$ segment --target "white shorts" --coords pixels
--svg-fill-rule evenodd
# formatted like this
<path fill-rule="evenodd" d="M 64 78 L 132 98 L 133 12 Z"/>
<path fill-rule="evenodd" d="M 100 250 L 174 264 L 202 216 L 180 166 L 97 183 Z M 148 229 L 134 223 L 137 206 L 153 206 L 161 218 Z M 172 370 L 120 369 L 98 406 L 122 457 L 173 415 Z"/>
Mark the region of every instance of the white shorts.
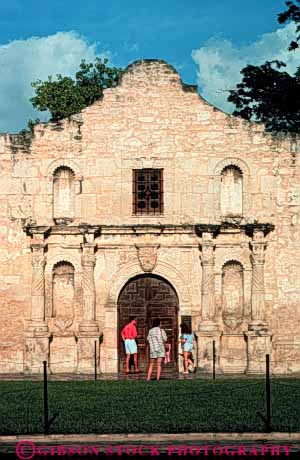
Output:
<path fill-rule="evenodd" d="M 125 339 L 125 348 L 126 354 L 136 354 L 137 352 L 137 345 L 135 339 Z"/>
<path fill-rule="evenodd" d="M 165 351 L 156 351 L 152 350 L 154 351 L 150 352 L 150 357 L 151 359 L 164 358 L 165 356 Z"/>
<path fill-rule="evenodd" d="M 192 344 L 185 342 L 183 345 L 183 352 L 193 352 L 193 344 Z"/>

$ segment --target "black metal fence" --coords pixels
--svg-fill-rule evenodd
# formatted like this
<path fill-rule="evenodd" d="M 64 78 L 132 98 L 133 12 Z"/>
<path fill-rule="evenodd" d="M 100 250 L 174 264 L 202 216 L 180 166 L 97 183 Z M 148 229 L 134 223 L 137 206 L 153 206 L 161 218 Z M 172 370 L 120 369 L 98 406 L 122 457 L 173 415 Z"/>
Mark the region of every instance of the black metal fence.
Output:
<path fill-rule="evenodd" d="M 222 378 L 222 385 L 218 385 L 218 380 L 220 380 L 216 374 L 216 360 L 215 345 L 213 345 L 213 363 L 210 383 L 208 382 L 207 375 L 205 379 L 206 383 L 204 390 L 199 385 L 199 393 L 195 392 L 195 387 L 193 387 L 194 393 L 178 391 L 175 395 L 164 387 L 164 398 L 169 401 L 166 405 L 166 412 L 171 411 L 172 405 L 177 401 L 179 409 L 182 405 L 186 408 L 186 400 L 190 401 L 190 410 L 193 411 L 197 404 L 203 404 L 206 398 L 214 399 L 220 402 L 220 396 L 225 397 L 230 396 L 238 405 L 243 398 L 247 399 L 248 395 L 259 387 L 258 396 L 260 400 L 259 406 L 262 410 L 256 411 L 253 415 L 258 419 L 262 420 L 264 425 L 263 431 L 267 433 L 273 431 L 273 409 L 277 403 L 272 400 L 272 389 L 285 386 L 290 392 L 300 393 L 300 386 L 286 381 L 280 381 L 276 378 L 270 378 L 270 355 L 265 355 L 265 365 L 264 386 L 261 375 L 259 382 L 256 378 L 234 383 L 232 378 Z M 12 399 L 15 403 L 23 398 L 28 401 L 27 412 L 22 414 L 24 426 L 24 417 L 30 424 L 30 419 L 37 407 L 40 407 L 39 412 L 43 417 L 39 416 L 40 424 L 38 432 L 42 432 L 47 435 L 51 432 L 55 432 L 56 421 L 60 416 L 62 409 L 58 400 L 53 397 L 53 384 L 58 382 L 51 382 L 50 389 L 48 382 L 48 364 L 45 360 L 43 363 L 43 382 L 35 382 L 35 387 L 28 385 L 33 383 L 25 381 L 18 382 L 20 388 L 13 388 L 11 391 L 1 392 L 1 398 Z M 67 388 L 66 382 L 60 382 L 60 389 L 67 392 L 71 392 L 75 400 L 79 400 L 82 398 L 97 398 L 94 386 L 90 393 L 87 386 L 81 391 L 80 386 Z M 111 394 L 112 401 L 118 397 L 117 406 L 121 408 L 123 403 L 122 395 Z M 92 379 L 97 380 L 97 364 L 95 360 L 95 373 Z M 138 401 L 133 401 L 132 404 L 138 411 Z M 107 385 L 106 390 L 106 397 L 110 397 L 109 392 L 109 388 Z M 100 388 L 99 402 L 104 394 Z M 249 411 L 254 410 L 253 408 L 249 407 Z M 201 383 L 201 378 L 196 380 Z M 128 385 L 132 384 L 129 380 Z M 147 412 L 151 411 L 149 407 Z M 80 411 L 79 405 L 77 410 Z M 31 405 L 35 400 L 35 404 Z"/>

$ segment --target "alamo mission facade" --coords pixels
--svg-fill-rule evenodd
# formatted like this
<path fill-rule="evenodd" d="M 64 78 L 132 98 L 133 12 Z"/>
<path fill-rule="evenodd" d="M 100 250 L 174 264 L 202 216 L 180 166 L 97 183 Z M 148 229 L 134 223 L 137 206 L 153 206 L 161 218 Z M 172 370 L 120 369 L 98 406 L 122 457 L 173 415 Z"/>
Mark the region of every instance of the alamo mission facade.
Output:
<path fill-rule="evenodd" d="M 123 368 L 124 352 L 120 339 L 120 329 L 133 313 L 138 319 L 140 365 L 145 368 L 147 360 L 146 335 L 153 318 L 159 316 L 173 346 L 171 368 L 180 366 L 176 341 L 180 322 L 190 320 L 198 338 L 198 358 L 201 369 L 210 369 L 212 364 L 212 341 L 216 342 L 217 367 L 224 373 L 246 372 L 250 374 L 264 372 L 264 354 L 270 353 L 273 373 L 300 372 L 300 189 L 297 139 L 290 136 L 273 136 L 265 132 L 261 124 L 250 123 L 222 112 L 207 103 L 198 95 L 196 87 L 184 84 L 174 69 L 162 60 L 137 61 L 126 69 L 118 86 L 104 91 L 103 98 L 67 120 L 36 125 L 32 138 L 6 134 L 0 136 L 0 314 L 0 373 L 41 373 L 43 360 L 47 360 L 51 372 L 93 373 L 95 342 L 99 371 L 112 374 Z"/>

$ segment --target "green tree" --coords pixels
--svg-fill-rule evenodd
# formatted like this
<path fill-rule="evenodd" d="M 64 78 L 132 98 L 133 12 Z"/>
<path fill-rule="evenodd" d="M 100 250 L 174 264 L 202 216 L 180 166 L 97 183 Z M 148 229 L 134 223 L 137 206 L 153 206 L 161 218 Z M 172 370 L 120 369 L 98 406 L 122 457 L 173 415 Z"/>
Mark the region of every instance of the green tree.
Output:
<path fill-rule="evenodd" d="M 259 66 L 249 65 L 241 70 L 242 77 L 242 82 L 236 86 L 236 89 L 229 91 L 228 101 L 234 103 L 237 109 L 232 113 L 248 120 L 254 120 L 264 122 L 267 131 L 278 132 L 287 132 L 300 133 L 300 66 L 292 76 L 284 70 L 285 62 L 277 61 L 267 61 L 263 64 Z M 296 34 L 300 33 L 300 0 L 296 0 L 296 3 L 291 1 L 285 2 L 288 8 L 285 12 L 278 14 L 278 21 L 281 23 L 292 21 L 296 24 Z M 297 35 L 296 40 L 291 42 L 289 47 L 289 51 L 300 52 L 296 49 L 299 47 L 300 35 Z"/>
<path fill-rule="evenodd" d="M 78 70 L 75 75 L 75 79 L 58 74 L 54 80 L 50 75 L 46 81 L 37 80 L 31 84 L 35 91 L 35 95 L 30 100 L 34 108 L 40 111 L 49 111 L 51 115 L 51 121 L 57 121 L 78 112 L 102 97 L 103 90 L 110 87 L 114 87 L 118 84 L 122 69 L 115 67 L 109 67 L 107 59 L 102 60 L 97 57 L 94 63 L 86 63 L 83 59 Z"/>
<path fill-rule="evenodd" d="M 287 1 L 286 4 L 288 8 L 287 10 L 282 13 L 278 14 L 278 22 L 281 24 L 285 23 L 289 21 L 293 21 L 295 23 L 296 27 L 296 33 L 298 34 L 295 40 L 290 43 L 289 50 L 291 51 L 296 49 L 299 47 L 300 35 L 300 0 L 296 0 L 296 2 L 291 1 Z"/>

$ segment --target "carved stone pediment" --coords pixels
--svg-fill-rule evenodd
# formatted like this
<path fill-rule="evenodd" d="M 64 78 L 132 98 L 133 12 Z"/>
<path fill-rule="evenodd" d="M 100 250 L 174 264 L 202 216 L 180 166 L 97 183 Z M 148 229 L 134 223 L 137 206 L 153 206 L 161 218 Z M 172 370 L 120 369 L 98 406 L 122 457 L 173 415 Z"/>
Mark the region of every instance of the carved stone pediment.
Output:
<path fill-rule="evenodd" d="M 154 269 L 156 265 L 157 261 L 157 251 L 160 246 L 159 244 L 144 244 L 139 245 L 136 245 L 138 258 L 141 267 L 144 272 L 152 272 Z"/>
<path fill-rule="evenodd" d="M 71 318 L 67 318 L 57 317 L 54 324 L 55 324 L 55 327 L 61 332 L 65 332 L 73 323 L 73 319 Z"/>
<path fill-rule="evenodd" d="M 240 326 L 243 320 L 242 318 L 238 318 L 227 316 L 224 315 L 223 318 L 225 324 L 229 329 L 234 330 L 238 328 L 238 326 Z"/>

